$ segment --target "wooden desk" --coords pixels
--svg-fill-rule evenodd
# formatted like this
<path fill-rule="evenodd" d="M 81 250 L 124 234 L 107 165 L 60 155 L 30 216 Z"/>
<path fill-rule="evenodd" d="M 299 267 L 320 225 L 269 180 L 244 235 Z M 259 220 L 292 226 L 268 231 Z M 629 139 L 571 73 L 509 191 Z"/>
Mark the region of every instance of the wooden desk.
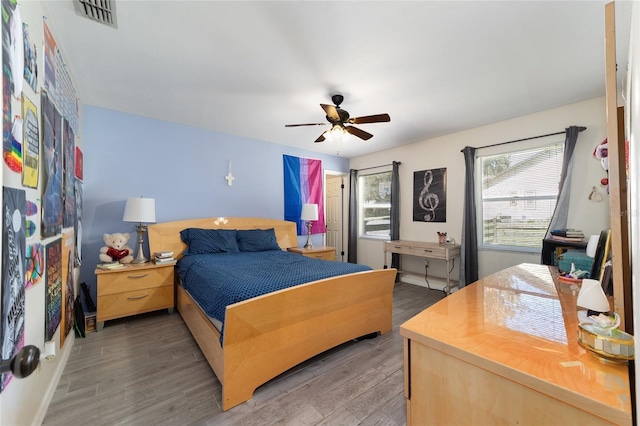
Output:
<path fill-rule="evenodd" d="M 577 343 L 576 293 L 567 286 L 556 282 L 556 268 L 543 265 L 522 264 L 504 270 L 480 280 L 445 298 L 401 325 L 400 334 L 404 336 L 405 356 L 405 395 L 407 399 L 407 425 L 444 424 L 526 424 L 536 425 L 569 424 L 612 424 L 631 425 L 631 406 L 627 365 L 605 364 Z"/>
<path fill-rule="evenodd" d="M 384 243 L 384 268 L 387 269 L 387 253 L 394 253 L 438 260 L 444 260 L 446 263 L 446 285 L 445 292 L 450 295 L 451 284 L 450 283 L 450 274 L 451 270 L 450 263 L 454 259 L 460 257 L 461 249 L 460 245 L 452 244 L 448 243 L 442 244 L 430 242 L 410 241 L 402 240 L 391 240 Z"/>

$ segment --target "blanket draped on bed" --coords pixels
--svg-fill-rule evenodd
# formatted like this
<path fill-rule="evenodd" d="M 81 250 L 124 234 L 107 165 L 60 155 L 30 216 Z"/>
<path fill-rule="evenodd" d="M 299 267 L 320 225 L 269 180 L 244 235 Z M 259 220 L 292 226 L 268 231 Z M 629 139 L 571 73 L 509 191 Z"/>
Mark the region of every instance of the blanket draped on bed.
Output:
<path fill-rule="evenodd" d="M 280 250 L 272 250 L 257 252 L 225 253 L 187 255 L 178 261 L 176 269 L 182 281 L 182 286 L 209 316 L 224 323 L 226 306 L 248 299 L 265 294 L 297 285 L 335 276 L 370 270 L 372 269 L 365 265 L 337 262 L 311 258 Z"/>

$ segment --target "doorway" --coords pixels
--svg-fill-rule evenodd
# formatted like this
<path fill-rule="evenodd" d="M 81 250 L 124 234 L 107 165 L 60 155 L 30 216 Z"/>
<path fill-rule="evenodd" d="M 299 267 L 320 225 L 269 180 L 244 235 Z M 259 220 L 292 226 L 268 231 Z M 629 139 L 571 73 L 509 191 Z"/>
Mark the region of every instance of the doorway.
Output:
<path fill-rule="evenodd" d="M 343 225 L 344 221 L 344 212 L 343 208 L 344 202 L 344 183 L 346 175 L 338 174 L 330 174 L 330 172 L 325 172 L 325 211 L 326 233 L 326 246 L 335 247 L 336 253 L 336 259 L 344 262 L 344 254 L 343 243 L 344 229 Z"/>

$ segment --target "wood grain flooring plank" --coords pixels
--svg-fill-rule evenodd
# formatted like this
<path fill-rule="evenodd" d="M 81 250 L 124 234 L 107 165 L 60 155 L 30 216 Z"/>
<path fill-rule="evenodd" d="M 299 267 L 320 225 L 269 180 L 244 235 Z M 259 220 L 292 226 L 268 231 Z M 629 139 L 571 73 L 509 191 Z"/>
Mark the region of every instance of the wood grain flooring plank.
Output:
<path fill-rule="evenodd" d="M 306 361 L 259 387 L 251 400 L 224 412 L 220 408 L 222 388 L 179 314 L 168 315 L 165 310 L 106 322 L 104 329 L 76 339 L 66 366 L 44 419 L 43 425 L 92 425 L 191 425 L 195 426 L 254 425 L 404 425 L 406 421 L 406 402 L 403 395 L 403 341 L 398 332 L 399 325 L 445 296 L 443 292 L 409 284 L 397 283 L 394 290 L 393 331 L 373 339 L 347 342 Z"/>

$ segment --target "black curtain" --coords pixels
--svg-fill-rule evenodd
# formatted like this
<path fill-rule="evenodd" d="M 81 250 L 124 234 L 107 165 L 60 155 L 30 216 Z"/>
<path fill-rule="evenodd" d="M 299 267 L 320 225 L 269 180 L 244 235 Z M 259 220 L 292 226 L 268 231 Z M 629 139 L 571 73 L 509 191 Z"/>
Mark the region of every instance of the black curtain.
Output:
<path fill-rule="evenodd" d="M 400 199 L 399 168 L 400 162 L 393 161 L 392 166 L 391 195 L 390 227 L 390 240 L 400 240 L 400 214 L 399 207 Z M 399 269 L 400 257 L 399 253 L 392 253 L 391 266 L 393 268 Z M 396 282 L 400 279 L 396 274 Z"/>
<path fill-rule="evenodd" d="M 556 204 L 545 238 L 549 238 L 551 230 L 556 229 L 562 229 L 567 227 L 567 222 L 570 196 L 571 178 L 571 174 L 573 166 L 573 155 L 579 133 L 587 128 L 585 127 L 571 126 L 565 129 L 566 135 L 565 139 L 562 169 L 559 184 L 559 190 Z"/>
<path fill-rule="evenodd" d="M 467 146 L 462 151 L 464 155 L 466 169 L 463 218 L 461 246 L 461 259 L 459 283 L 460 288 L 478 280 L 478 273 L 477 230 L 475 195 L 475 148 Z"/>
<path fill-rule="evenodd" d="M 357 263 L 357 251 L 358 229 L 357 207 L 358 205 L 357 182 L 357 170 L 352 169 L 350 170 L 349 197 L 348 231 L 348 252 L 347 261 L 350 263 Z"/>

